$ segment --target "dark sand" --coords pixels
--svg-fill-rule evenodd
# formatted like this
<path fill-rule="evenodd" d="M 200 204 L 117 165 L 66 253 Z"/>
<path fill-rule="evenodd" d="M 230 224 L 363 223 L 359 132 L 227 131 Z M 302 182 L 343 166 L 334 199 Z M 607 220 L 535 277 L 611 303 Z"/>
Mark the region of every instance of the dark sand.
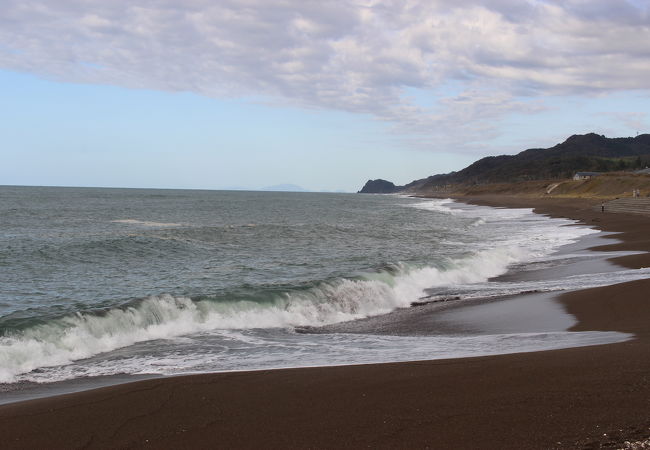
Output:
<path fill-rule="evenodd" d="M 634 332 L 638 338 L 623 343 L 543 352 L 438 361 L 198 375 L 148 380 L 71 394 L 0 406 L 0 448 L 385 448 L 495 448 L 504 449 L 591 448 L 617 448 L 624 440 L 650 437 L 650 279 L 563 294 L 559 300 L 579 321 L 572 329 Z M 587 202 L 575 200 L 541 200 L 484 197 L 464 200 L 494 205 L 536 207 L 536 212 L 578 219 L 607 231 L 623 232 L 616 237 L 624 242 L 608 245 L 598 250 L 650 250 L 650 218 L 595 212 Z M 650 266 L 650 256 L 643 254 L 616 258 L 616 262 L 630 268 Z"/>

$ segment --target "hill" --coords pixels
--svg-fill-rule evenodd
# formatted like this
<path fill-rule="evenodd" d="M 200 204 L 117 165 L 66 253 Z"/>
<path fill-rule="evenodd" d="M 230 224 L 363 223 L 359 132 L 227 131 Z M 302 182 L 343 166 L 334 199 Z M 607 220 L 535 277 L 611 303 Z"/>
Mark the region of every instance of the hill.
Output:
<path fill-rule="evenodd" d="M 361 190 L 357 193 L 378 193 L 385 194 L 398 192 L 404 188 L 400 186 L 397 186 L 391 182 L 385 180 L 379 179 L 374 180 L 368 180 Z"/>
<path fill-rule="evenodd" d="M 631 198 L 633 189 L 639 190 L 641 198 L 650 196 L 650 174 L 637 174 L 618 172 L 611 172 L 588 180 L 577 180 L 567 179 L 559 181 L 545 180 L 526 181 L 511 183 L 496 183 L 477 185 L 457 185 L 445 191 L 435 190 L 419 193 L 425 196 L 475 197 L 485 195 L 491 195 L 524 197 L 585 198 L 604 200 L 627 197 Z"/>
<path fill-rule="evenodd" d="M 470 186 L 475 185 L 543 180 L 557 180 L 569 178 L 577 171 L 611 172 L 637 169 L 650 165 L 650 134 L 643 134 L 635 137 L 617 138 L 609 138 L 593 133 L 583 135 L 573 135 L 563 142 L 549 148 L 536 148 L 525 150 L 515 155 L 505 155 L 484 157 L 458 172 L 434 175 L 425 179 L 417 180 L 403 186 L 395 186 L 394 192 L 406 192 L 421 193 L 456 185 Z M 376 192 L 367 182 L 361 192 Z"/>

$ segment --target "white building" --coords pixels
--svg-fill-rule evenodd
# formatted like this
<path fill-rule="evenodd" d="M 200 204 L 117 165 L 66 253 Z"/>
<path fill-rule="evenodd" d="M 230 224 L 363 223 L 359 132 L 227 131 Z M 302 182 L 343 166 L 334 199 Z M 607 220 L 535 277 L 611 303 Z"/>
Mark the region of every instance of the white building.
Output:
<path fill-rule="evenodd" d="M 585 180 L 593 178 L 597 176 L 601 175 L 601 173 L 595 172 L 578 172 L 574 175 L 573 180 Z"/>

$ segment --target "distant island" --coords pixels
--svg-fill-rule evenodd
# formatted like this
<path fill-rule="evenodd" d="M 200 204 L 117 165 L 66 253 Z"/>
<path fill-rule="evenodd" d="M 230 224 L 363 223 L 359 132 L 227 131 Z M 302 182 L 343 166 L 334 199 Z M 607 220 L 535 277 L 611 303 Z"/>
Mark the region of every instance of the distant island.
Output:
<path fill-rule="evenodd" d="M 614 173 L 639 171 L 650 165 L 650 134 L 642 134 L 635 137 L 609 138 L 593 133 L 581 135 L 573 135 L 561 143 L 549 148 L 536 148 L 525 150 L 515 155 L 488 156 L 479 160 L 459 171 L 450 173 L 433 175 L 423 179 L 415 180 L 403 186 L 398 186 L 389 181 L 380 179 L 368 180 L 358 193 L 401 193 L 430 194 L 438 192 L 455 192 L 472 191 L 476 193 L 482 189 L 486 191 L 495 190 L 488 187 L 506 183 L 518 183 L 524 185 L 543 180 L 552 181 L 571 179 L 578 172 Z M 536 190 L 548 189 L 548 183 L 536 183 Z M 563 192 L 561 188 L 557 193 Z"/>
<path fill-rule="evenodd" d="M 280 184 L 266 187 L 259 189 L 262 191 L 268 191 L 289 192 L 308 192 L 308 190 L 300 186 L 293 184 Z"/>

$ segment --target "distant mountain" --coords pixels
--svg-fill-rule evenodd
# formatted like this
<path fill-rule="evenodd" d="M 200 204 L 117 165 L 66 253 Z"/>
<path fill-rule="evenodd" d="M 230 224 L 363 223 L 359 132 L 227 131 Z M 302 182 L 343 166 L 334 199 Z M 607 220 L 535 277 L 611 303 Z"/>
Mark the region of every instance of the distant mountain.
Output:
<path fill-rule="evenodd" d="M 469 185 L 547 179 L 563 179 L 571 177 L 576 171 L 588 171 L 607 172 L 621 170 L 631 170 L 645 167 L 650 160 L 650 134 L 643 134 L 635 137 L 619 138 L 609 138 L 593 133 L 582 135 L 573 135 L 563 142 L 547 149 L 539 148 L 529 149 L 514 155 L 491 156 L 480 159 L 469 166 L 457 172 L 434 175 L 424 179 L 416 180 L 404 186 L 396 186 L 384 180 L 373 180 L 382 182 L 378 189 L 389 184 L 394 186 L 394 192 L 406 191 L 413 192 L 424 191 L 447 185 Z M 360 192 L 378 192 L 374 188 L 375 184 L 370 185 L 366 191 L 367 183 Z"/>
<path fill-rule="evenodd" d="M 308 192 L 308 190 L 300 186 L 293 184 L 280 184 L 276 185 L 265 187 L 260 190 L 265 191 L 271 191 L 292 192 Z"/>

